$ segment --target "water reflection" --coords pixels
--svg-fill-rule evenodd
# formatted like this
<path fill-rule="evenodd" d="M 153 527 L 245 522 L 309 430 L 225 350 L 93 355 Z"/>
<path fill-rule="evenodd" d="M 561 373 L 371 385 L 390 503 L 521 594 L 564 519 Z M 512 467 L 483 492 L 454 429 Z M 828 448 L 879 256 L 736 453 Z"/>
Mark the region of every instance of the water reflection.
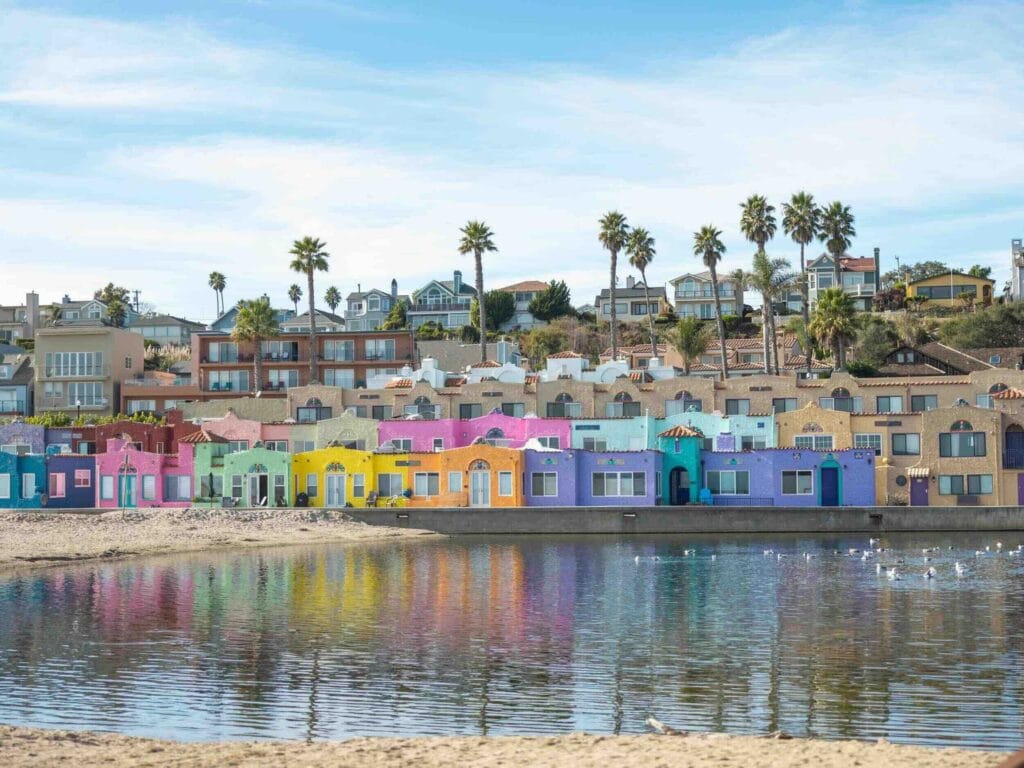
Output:
<path fill-rule="evenodd" d="M 1019 558 L 1002 555 L 978 559 L 967 578 L 956 580 L 951 563 L 985 542 L 969 539 L 892 539 L 907 563 L 904 580 L 892 583 L 858 558 L 830 554 L 864 543 L 856 540 L 628 539 L 592 538 L 469 540 L 362 547 L 331 547 L 149 560 L 45 572 L 0 581 L 0 721 L 58 727 L 85 727 L 187 739 L 255 737 L 332 738 L 370 734 L 473 734 L 641 731 L 649 714 L 687 729 L 865 738 L 1006 749 L 1019 746 L 1022 730 L 1020 654 L 1024 637 L 1024 570 Z M 936 581 L 925 581 L 921 546 L 941 543 Z M 767 547 L 790 555 L 782 559 L 762 554 Z"/>

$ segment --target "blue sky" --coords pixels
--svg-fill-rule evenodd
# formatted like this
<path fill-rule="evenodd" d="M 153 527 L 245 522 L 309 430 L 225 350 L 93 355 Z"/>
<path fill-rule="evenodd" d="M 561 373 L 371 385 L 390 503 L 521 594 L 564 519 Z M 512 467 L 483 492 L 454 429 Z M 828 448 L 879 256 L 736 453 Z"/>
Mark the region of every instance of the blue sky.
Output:
<path fill-rule="evenodd" d="M 334 0 L 19 4 L 0 2 L 0 303 L 13 303 L 33 288 L 48 302 L 67 292 L 79 297 L 111 279 L 134 289 L 160 310 L 208 319 L 214 305 L 205 277 L 215 267 L 228 276 L 228 301 L 267 293 L 284 306 L 289 241 L 307 233 L 328 240 L 333 266 L 320 287 L 386 286 L 395 275 L 403 292 L 471 263 L 457 254 L 458 228 L 469 218 L 483 218 L 494 228 L 500 253 L 487 260 L 485 280 L 492 288 L 519 279 L 566 279 L 581 304 L 604 285 L 608 262 L 596 239 L 596 219 L 616 207 L 656 236 L 658 252 L 650 276 L 655 284 L 698 267 L 691 250 L 692 231 L 709 222 L 723 229 L 728 250 L 725 267 L 748 266 L 752 249 L 738 234 L 738 203 L 752 192 L 767 194 L 777 205 L 800 188 L 851 205 L 857 218 L 856 255 L 880 246 L 885 264 L 935 258 L 957 266 L 991 264 L 1000 283 L 1008 277 L 1009 240 L 1024 235 L 1024 13 L 1018 3 L 539 3 L 370 3 Z M 768 250 L 795 259 L 797 247 L 780 236 Z"/>

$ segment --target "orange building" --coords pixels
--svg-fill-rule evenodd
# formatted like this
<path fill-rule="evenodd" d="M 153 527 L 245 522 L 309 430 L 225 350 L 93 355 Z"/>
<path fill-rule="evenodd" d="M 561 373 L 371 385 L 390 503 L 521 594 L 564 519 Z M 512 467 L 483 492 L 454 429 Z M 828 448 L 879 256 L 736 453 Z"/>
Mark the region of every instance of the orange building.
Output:
<path fill-rule="evenodd" d="M 522 486 L 522 453 L 517 450 L 481 444 L 467 446 L 434 453 L 409 454 L 409 479 L 412 492 L 409 506 L 432 507 L 515 507 L 524 505 Z"/>

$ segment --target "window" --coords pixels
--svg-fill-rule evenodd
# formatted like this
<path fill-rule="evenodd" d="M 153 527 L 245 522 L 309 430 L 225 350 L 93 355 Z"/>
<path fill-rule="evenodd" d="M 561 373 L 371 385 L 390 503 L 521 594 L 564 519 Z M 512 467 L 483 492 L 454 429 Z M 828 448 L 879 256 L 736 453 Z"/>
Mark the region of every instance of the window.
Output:
<path fill-rule="evenodd" d="M 791 470 L 782 472 L 782 495 L 809 495 L 813 493 L 813 476 L 811 470 Z"/>
<path fill-rule="evenodd" d="M 911 397 L 911 412 L 921 412 L 938 409 L 938 399 L 936 395 L 916 395 Z"/>
<path fill-rule="evenodd" d="M 759 435 L 742 435 L 740 438 L 740 444 L 741 450 L 755 450 L 764 449 L 766 446 L 766 437 Z"/>
<path fill-rule="evenodd" d="M 28 500 L 34 498 L 36 491 L 36 478 L 34 474 L 28 473 L 22 475 L 22 499 Z"/>
<path fill-rule="evenodd" d="M 882 435 L 874 433 L 856 433 L 854 436 L 854 448 L 869 450 L 873 450 L 876 456 L 881 455 L 882 447 Z"/>
<path fill-rule="evenodd" d="M 462 491 L 463 483 L 463 479 L 462 472 L 458 471 L 453 471 L 448 473 L 448 489 L 449 493 L 456 493 Z"/>
<path fill-rule="evenodd" d="M 560 438 L 557 436 L 542 436 L 537 438 L 541 446 L 552 449 L 560 449 Z"/>
<path fill-rule="evenodd" d="M 104 400 L 103 393 L 103 386 L 102 382 L 71 382 L 67 384 L 68 399 L 67 401 L 69 406 L 76 406 L 79 402 L 83 406 L 97 406 L 102 405 Z"/>
<path fill-rule="evenodd" d="M 0 499 L 11 499 L 11 474 L 0 474 Z"/>
<path fill-rule="evenodd" d="M 377 491 L 379 495 L 383 497 L 390 497 L 402 495 L 403 488 L 402 475 L 397 473 L 382 473 L 378 475 Z"/>
<path fill-rule="evenodd" d="M 594 472 L 592 476 L 592 494 L 596 497 L 610 497 L 643 496 L 646 492 L 646 472 Z"/>
<path fill-rule="evenodd" d="M 411 438 L 393 438 L 389 442 L 396 451 L 407 453 L 412 451 L 412 442 Z"/>
<path fill-rule="evenodd" d="M 901 413 L 903 410 L 903 400 L 902 396 L 880 396 L 876 398 L 876 413 Z"/>
<path fill-rule="evenodd" d="M 520 402 L 507 402 L 501 404 L 501 411 L 504 415 L 516 417 L 521 417 L 525 416 L 525 404 Z"/>
<path fill-rule="evenodd" d="M 192 476 L 184 475 L 170 476 L 165 478 L 165 501 L 190 501 L 192 496 L 191 485 Z"/>
<path fill-rule="evenodd" d="M 546 404 L 546 415 L 550 418 L 579 418 L 581 414 L 581 404 L 573 402 L 572 396 L 563 392 L 556 396 L 555 401 Z"/>
<path fill-rule="evenodd" d="M 143 412 L 156 412 L 156 401 L 152 399 L 147 400 L 141 399 L 131 399 L 127 401 L 127 413 L 130 415 Z"/>
<path fill-rule="evenodd" d="M 353 498 L 363 498 L 365 495 L 365 475 L 361 473 L 352 474 L 352 492 Z"/>
<path fill-rule="evenodd" d="M 31 451 L 31 445 L 20 443 L 13 443 L 11 444 L 0 445 L 0 452 L 6 453 L 18 456 L 28 455 Z"/>
<path fill-rule="evenodd" d="M 315 473 L 308 473 L 306 476 L 306 495 L 311 498 L 318 496 L 318 475 Z"/>
<path fill-rule="evenodd" d="M 200 478 L 200 490 L 199 495 L 203 498 L 215 498 L 223 496 L 223 477 L 220 475 L 210 475 Z"/>
<path fill-rule="evenodd" d="M 940 457 L 982 457 L 986 455 L 986 441 L 984 432 L 952 432 L 948 433 L 940 433 L 939 438 Z"/>
<path fill-rule="evenodd" d="M 416 496 L 425 497 L 437 496 L 439 493 L 439 474 L 435 472 L 416 472 L 414 475 L 414 492 Z"/>
<path fill-rule="evenodd" d="M 585 437 L 583 440 L 583 450 L 602 452 L 607 451 L 607 438 L 601 438 Z"/>
<path fill-rule="evenodd" d="M 243 494 L 243 476 L 239 474 L 235 474 L 231 476 L 231 496 L 233 499 L 240 500 Z"/>
<path fill-rule="evenodd" d="M 637 402 L 633 402 L 632 398 L 627 392 L 618 392 L 614 398 L 614 402 L 606 404 L 606 417 L 633 417 L 640 416 L 641 412 L 641 403 Z"/>
<path fill-rule="evenodd" d="M 892 454 L 897 456 L 902 455 L 920 455 L 920 437 L 919 433 L 896 433 L 892 435 Z"/>
<path fill-rule="evenodd" d="M 74 471 L 74 488 L 91 488 L 91 472 L 87 469 L 79 469 Z"/>
<path fill-rule="evenodd" d="M 207 375 L 209 391 L 231 391 L 248 392 L 250 388 L 249 371 L 209 371 Z"/>
<path fill-rule="evenodd" d="M 229 440 L 227 444 L 227 453 L 234 453 L 248 450 L 249 444 L 247 440 Z"/>
<path fill-rule="evenodd" d="M 535 497 L 555 497 L 558 495 L 557 486 L 557 473 L 551 472 L 535 472 L 531 474 L 531 494 Z"/>
<path fill-rule="evenodd" d="M 706 485 L 711 494 L 749 495 L 749 472 L 745 470 L 722 470 L 718 471 L 710 470 L 706 472 Z"/>
<path fill-rule="evenodd" d="M 371 415 L 374 420 L 382 420 L 391 419 L 393 412 L 393 407 L 390 405 L 374 405 L 371 409 Z"/>
<path fill-rule="evenodd" d="M 264 447 L 268 450 L 280 452 L 288 452 L 288 440 L 269 440 L 264 443 Z"/>
<path fill-rule="evenodd" d="M 293 440 L 292 445 L 293 453 L 298 453 L 311 451 L 315 450 L 315 441 L 309 440 Z"/>
<path fill-rule="evenodd" d="M 896 358 L 897 363 L 914 363 L 916 359 L 916 353 L 913 351 L 904 351 L 896 353 Z"/>
<path fill-rule="evenodd" d="M 993 484 L 992 475 L 967 475 L 967 493 L 971 495 L 992 494 L 993 490 Z"/>
<path fill-rule="evenodd" d="M 833 435 L 803 435 L 794 437 L 794 447 L 806 450 L 827 451 L 833 449 Z"/>
<path fill-rule="evenodd" d="M 482 417 L 482 405 L 478 403 L 459 404 L 459 419 L 470 419 Z"/>
<path fill-rule="evenodd" d="M 62 473 L 50 473 L 49 477 L 48 494 L 50 498 L 65 498 L 65 490 L 66 476 Z"/>
<path fill-rule="evenodd" d="M 938 480 L 939 492 L 940 495 L 964 495 L 965 486 L 964 483 L 964 477 L 961 475 L 940 475 Z"/>
<path fill-rule="evenodd" d="M 102 352 L 46 352 L 44 360 L 46 377 L 67 377 L 100 376 L 104 375 Z"/>
<path fill-rule="evenodd" d="M 510 472 L 503 471 L 498 473 L 498 496 L 513 496 L 513 474 Z"/>
<path fill-rule="evenodd" d="M 126 370 L 130 370 L 133 365 L 133 358 L 127 355 L 124 359 L 124 366 Z"/>
<path fill-rule="evenodd" d="M 395 360 L 395 339 L 371 339 L 366 341 L 365 350 L 365 355 L 367 360 Z"/>
<path fill-rule="evenodd" d="M 114 477 L 109 475 L 105 475 L 101 477 L 100 494 L 101 499 L 106 500 L 112 500 L 114 497 Z"/>
<path fill-rule="evenodd" d="M 996 354 L 989 356 L 989 363 L 992 365 L 1001 365 L 1001 355 Z"/>
<path fill-rule="evenodd" d="M 444 449 L 444 439 L 442 438 L 434 437 L 432 443 L 432 448 L 435 453 Z"/>
<path fill-rule="evenodd" d="M 726 415 L 748 415 L 750 411 L 750 403 L 749 399 L 726 399 Z"/>
<path fill-rule="evenodd" d="M 779 413 L 789 412 L 797 410 L 798 406 L 798 402 L 797 398 L 773 398 L 772 405 L 774 412 Z"/>
<path fill-rule="evenodd" d="M 351 389 L 355 387 L 355 373 L 353 369 L 343 369 L 329 368 L 324 370 L 324 384 L 330 386 Z"/>
<path fill-rule="evenodd" d="M 272 479 L 273 497 L 274 503 L 280 505 L 286 504 L 288 500 L 285 487 L 286 482 L 284 474 L 274 474 Z"/>
<path fill-rule="evenodd" d="M 326 361 L 337 361 L 346 362 L 355 360 L 355 356 L 354 341 L 350 340 L 345 341 L 337 340 L 325 340 L 323 358 Z"/>
<path fill-rule="evenodd" d="M 849 412 L 863 412 L 863 397 L 852 397 L 846 388 L 836 388 L 832 393 L 832 397 L 825 397 L 819 398 L 819 406 L 824 409 L 831 410 Z"/>
<path fill-rule="evenodd" d="M 155 475 L 142 475 L 142 483 L 141 498 L 144 500 L 155 500 L 156 494 L 155 483 L 156 479 Z"/>

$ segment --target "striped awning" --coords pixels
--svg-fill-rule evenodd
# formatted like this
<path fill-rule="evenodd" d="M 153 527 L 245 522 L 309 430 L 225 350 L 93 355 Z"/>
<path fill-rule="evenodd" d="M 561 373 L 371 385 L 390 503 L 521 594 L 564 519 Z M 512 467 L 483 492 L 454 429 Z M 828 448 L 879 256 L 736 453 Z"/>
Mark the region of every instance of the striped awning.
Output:
<path fill-rule="evenodd" d="M 703 437 L 703 434 L 700 430 L 683 425 L 679 425 L 671 428 L 659 434 L 658 437 L 671 438 L 696 437 Z"/>
<path fill-rule="evenodd" d="M 913 478 L 918 477 L 928 477 L 930 473 L 930 467 L 911 467 L 907 469 L 906 475 Z"/>

